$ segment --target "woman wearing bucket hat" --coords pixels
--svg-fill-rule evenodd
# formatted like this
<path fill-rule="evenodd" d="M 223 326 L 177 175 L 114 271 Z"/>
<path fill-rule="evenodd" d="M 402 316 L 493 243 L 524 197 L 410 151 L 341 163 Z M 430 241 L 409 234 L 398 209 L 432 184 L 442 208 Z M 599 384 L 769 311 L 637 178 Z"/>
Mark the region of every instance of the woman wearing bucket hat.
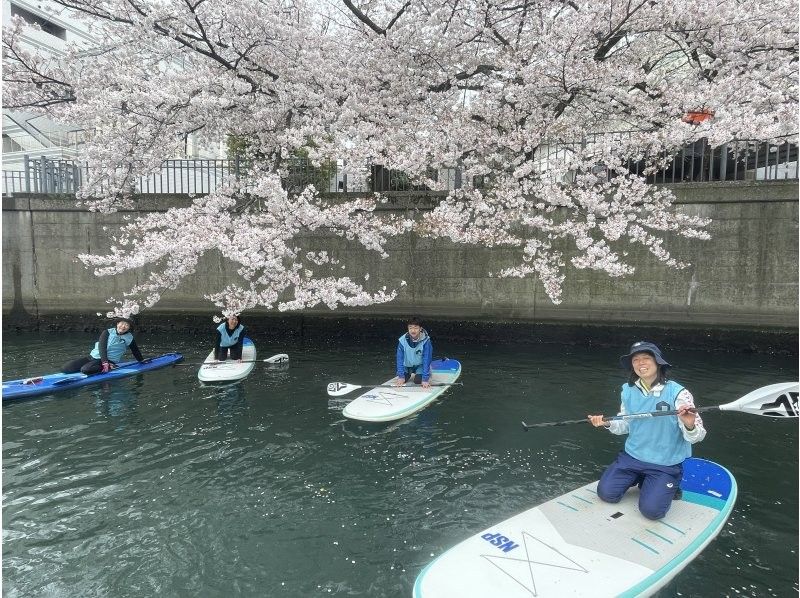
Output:
<path fill-rule="evenodd" d="M 91 352 L 88 356 L 75 359 L 65 364 L 62 369 L 62 373 L 75 373 L 80 372 L 89 375 L 108 372 L 115 367 L 129 348 L 136 360 L 140 362 L 145 361 L 131 333 L 133 321 L 126 317 L 119 317 L 114 320 L 114 326 L 103 331 Z"/>
<path fill-rule="evenodd" d="M 639 510 L 646 517 L 653 520 L 663 518 L 677 494 L 682 477 L 682 462 L 691 455 L 691 445 L 701 441 L 706 434 L 701 418 L 693 411 L 694 401 L 691 393 L 676 382 L 667 378 L 667 372 L 671 365 L 665 360 L 659 347 L 652 342 L 640 341 L 632 345 L 629 352 L 620 358 L 620 365 L 629 372 L 629 381 L 622 386 L 620 414 L 676 410 L 678 415 L 606 422 L 601 414 L 588 417 L 595 427 L 606 427 L 612 434 L 628 435 L 624 448 L 603 474 L 598 485 L 598 496 L 606 502 L 617 503 L 631 486 L 638 484 L 641 489 L 639 499 Z"/>

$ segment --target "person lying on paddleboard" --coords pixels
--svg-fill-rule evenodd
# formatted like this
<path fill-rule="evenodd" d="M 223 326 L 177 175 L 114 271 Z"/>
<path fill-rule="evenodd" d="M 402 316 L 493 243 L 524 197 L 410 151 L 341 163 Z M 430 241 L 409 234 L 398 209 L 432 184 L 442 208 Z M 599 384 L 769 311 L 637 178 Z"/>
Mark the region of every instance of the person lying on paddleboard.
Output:
<path fill-rule="evenodd" d="M 239 315 L 229 315 L 224 322 L 219 325 L 216 330 L 215 357 L 218 361 L 223 361 L 227 360 L 229 351 L 231 359 L 241 362 L 242 358 L 243 345 L 245 336 L 245 328 L 241 323 Z"/>
<path fill-rule="evenodd" d="M 131 333 L 133 321 L 125 317 L 115 318 L 115 326 L 104 330 L 88 356 L 75 359 L 66 363 L 61 370 L 64 373 L 75 373 L 80 372 L 89 375 L 108 372 L 116 366 L 129 348 L 135 359 L 139 362 L 145 361 Z"/>
<path fill-rule="evenodd" d="M 645 517 L 655 520 L 665 516 L 678 492 L 683 473 L 682 462 L 692 455 L 691 445 L 702 441 L 706 435 L 701 417 L 692 411 L 694 402 L 692 394 L 675 381 L 667 379 L 667 371 L 671 366 L 663 357 L 659 347 L 650 342 L 638 341 L 631 346 L 629 353 L 620 358 L 620 365 L 629 372 L 629 381 L 622 385 L 620 415 L 647 412 L 677 410 L 678 415 L 603 422 L 603 415 L 589 415 L 589 420 L 596 427 L 606 427 L 612 434 L 628 435 L 624 448 L 603 474 L 598 484 L 597 493 L 602 500 L 611 503 L 619 502 L 626 491 L 635 484 L 640 485 L 639 510 Z"/>
<path fill-rule="evenodd" d="M 396 378 L 394 382 L 394 386 L 401 386 L 413 378 L 414 384 L 420 384 L 424 388 L 430 388 L 432 352 L 433 354 L 432 343 L 419 318 L 413 316 L 407 321 L 408 331 L 399 338 L 396 354 Z"/>

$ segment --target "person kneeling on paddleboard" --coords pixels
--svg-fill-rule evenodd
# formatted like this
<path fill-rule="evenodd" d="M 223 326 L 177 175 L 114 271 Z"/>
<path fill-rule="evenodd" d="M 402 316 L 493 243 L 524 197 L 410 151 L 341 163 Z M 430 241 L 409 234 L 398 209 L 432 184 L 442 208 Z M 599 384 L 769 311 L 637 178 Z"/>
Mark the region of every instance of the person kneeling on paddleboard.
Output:
<path fill-rule="evenodd" d="M 691 393 L 676 382 L 667 379 L 667 369 L 672 366 L 664 359 L 658 346 L 650 342 L 638 341 L 631 346 L 629 353 L 620 358 L 620 365 L 630 373 L 629 381 L 622 385 L 620 415 L 639 413 L 677 410 L 677 415 L 608 421 L 603 421 L 603 415 L 589 415 L 589 420 L 596 427 L 606 427 L 612 434 L 628 435 L 624 449 L 604 472 L 598 484 L 597 493 L 602 500 L 611 503 L 619 502 L 628 488 L 638 484 L 641 489 L 639 500 L 639 510 L 646 518 L 656 520 L 665 516 L 678 492 L 683 473 L 682 462 L 691 456 L 691 445 L 703 440 L 706 434 L 701 417 L 693 411 L 694 401 Z"/>
<path fill-rule="evenodd" d="M 424 388 L 430 388 L 432 352 L 433 354 L 432 343 L 419 318 L 413 316 L 407 321 L 408 331 L 399 338 L 396 354 L 396 373 L 395 386 L 401 386 L 413 378 L 414 384 L 420 384 Z"/>
<path fill-rule="evenodd" d="M 80 372 L 89 375 L 110 372 L 121 359 L 129 348 L 138 362 L 145 361 L 130 331 L 133 325 L 133 321 L 125 317 L 115 318 L 115 326 L 103 331 L 88 357 L 78 358 L 66 363 L 61 370 L 64 373 L 75 373 Z"/>
<path fill-rule="evenodd" d="M 229 350 L 231 359 L 241 362 L 245 335 L 245 328 L 241 323 L 239 315 L 229 315 L 224 323 L 221 324 L 216 328 L 217 334 L 214 351 L 215 351 L 215 358 L 219 361 L 223 361 L 227 360 Z"/>

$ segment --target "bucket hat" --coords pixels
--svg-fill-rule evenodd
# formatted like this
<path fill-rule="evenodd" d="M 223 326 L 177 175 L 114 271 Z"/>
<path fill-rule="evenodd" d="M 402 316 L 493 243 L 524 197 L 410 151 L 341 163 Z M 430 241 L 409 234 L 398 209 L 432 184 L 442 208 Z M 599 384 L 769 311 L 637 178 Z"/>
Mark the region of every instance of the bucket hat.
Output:
<path fill-rule="evenodd" d="M 631 345 L 629 353 L 620 357 L 620 366 L 627 370 L 632 370 L 632 364 L 631 360 L 633 355 L 637 353 L 644 352 L 651 354 L 659 366 L 672 367 L 663 357 L 660 348 L 652 342 L 646 341 L 637 341 Z"/>

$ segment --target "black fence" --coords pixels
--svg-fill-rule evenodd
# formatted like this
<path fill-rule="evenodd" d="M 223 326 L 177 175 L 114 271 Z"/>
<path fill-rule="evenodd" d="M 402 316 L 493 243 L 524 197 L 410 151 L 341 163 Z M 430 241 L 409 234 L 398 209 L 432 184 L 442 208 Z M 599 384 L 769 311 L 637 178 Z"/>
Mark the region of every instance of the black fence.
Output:
<path fill-rule="evenodd" d="M 659 183 L 703 182 L 749 180 L 775 180 L 798 179 L 798 145 L 786 139 L 775 142 L 744 142 L 725 144 L 715 148 L 704 139 L 684 148 L 679 154 L 673 156 L 666 168 L 646 177 L 649 183 Z M 640 175 L 644 169 L 644 161 L 628 165 L 630 171 Z"/>
<path fill-rule="evenodd" d="M 652 184 L 749 180 L 798 180 L 798 148 L 796 136 L 786 136 L 770 141 L 738 140 L 714 147 L 705 138 L 682 148 L 679 152 L 669 155 L 649 155 L 638 161 L 628 160 L 625 166 L 629 172 L 644 176 L 647 182 Z M 613 145 L 614 141 L 624 146 L 633 134 L 629 132 L 591 134 L 579 142 L 560 142 L 544 144 L 537 150 L 538 171 L 545 174 L 551 164 L 569 159 L 571 155 L 591 155 L 593 145 Z M 592 172 L 599 173 L 606 171 L 601 157 Z"/>
<path fill-rule="evenodd" d="M 673 156 L 657 156 L 627 163 L 628 171 L 645 176 L 648 183 L 680 183 L 749 180 L 758 181 L 798 179 L 798 148 L 796 135 L 771 141 L 735 141 L 714 147 L 704 139 L 685 147 Z M 430 169 L 427 175 L 432 185 L 421 184 L 401 171 L 374 164 L 363 170 L 350 169 L 341 159 L 314 165 L 306 158 L 296 158 L 290 162 L 283 180 L 285 188 L 297 193 L 311 183 L 322 193 L 359 192 L 421 192 L 458 189 L 463 186 L 462 172 L 456 168 Z M 213 192 L 229 177 L 237 178 L 250 168 L 245 161 L 237 159 L 212 160 L 211 159 L 165 160 L 159 172 L 135 178 L 131 183 L 131 191 L 140 194 L 182 194 L 201 195 Z M 71 160 L 26 157 L 21 171 L 3 171 L 3 193 L 73 194 L 83 185 L 88 173 L 87 166 Z M 586 149 L 600 141 L 596 136 L 590 136 L 580 142 L 544 144 L 537 151 L 538 170 L 545 176 L 552 164 L 579 152 L 586 154 Z M 604 172 L 604 167 L 600 159 L 593 171 Z M 660 166 L 656 169 L 647 166 L 655 160 Z M 605 133 L 602 142 L 609 143 L 609 134 Z M 483 181 L 473 180 L 473 185 L 480 187 Z"/>

